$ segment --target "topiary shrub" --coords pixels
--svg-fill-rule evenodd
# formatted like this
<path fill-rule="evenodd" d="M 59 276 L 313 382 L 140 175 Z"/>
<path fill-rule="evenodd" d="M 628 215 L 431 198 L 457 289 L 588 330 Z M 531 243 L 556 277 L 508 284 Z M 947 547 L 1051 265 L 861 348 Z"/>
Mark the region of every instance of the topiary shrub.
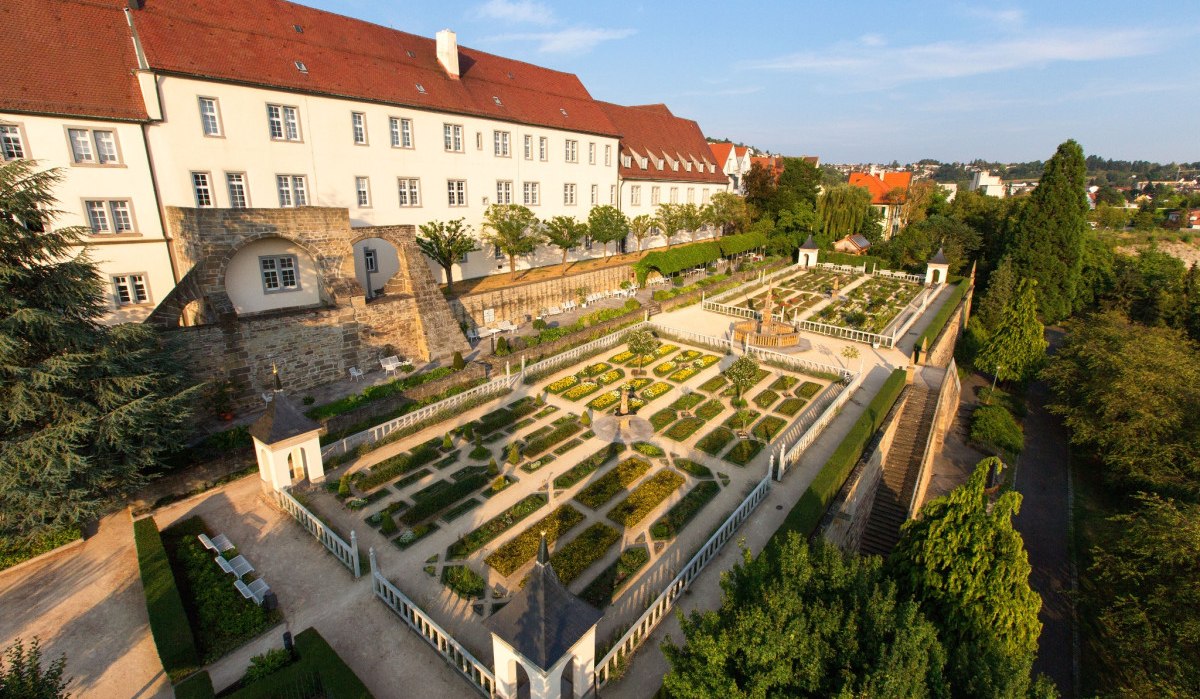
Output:
<path fill-rule="evenodd" d="M 460 371 L 464 369 L 466 365 L 466 363 L 460 351 L 455 351 L 453 355 L 452 365 L 455 371 Z"/>
<path fill-rule="evenodd" d="M 538 318 L 533 321 L 532 325 L 533 329 L 539 331 L 544 330 L 548 327 L 548 323 L 544 319 Z"/>
<path fill-rule="evenodd" d="M 248 685 L 268 677 L 277 672 L 292 661 L 291 653 L 281 648 L 274 648 L 263 654 L 252 657 L 243 680 L 243 684 Z"/>
<path fill-rule="evenodd" d="M 1024 440 L 1022 429 L 1010 412 L 1000 405 L 985 405 L 977 408 L 972 415 L 970 433 L 971 440 L 998 453 L 1005 452 L 1014 456 L 1023 450 Z"/>
<path fill-rule="evenodd" d="M 339 479 L 337 496 L 343 499 L 347 498 L 351 495 L 350 484 L 350 474 L 345 474 Z"/>
<path fill-rule="evenodd" d="M 490 457 L 491 453 L 489 449 L 481 445 L 476 445 L 469 453 L 469 458 L 476 460 L 481 460 Z"/>
<path fill-rule="evenodd" d="M 451 450 L 453 447 L 453 441 L 450 433 L 446 433 L 443 438 L 442 442 L 442 446 L 443 450 Z"/>
<path fill-rule="evenodd" d="M 498 356 L 503 356 L 508 354 L 511 352 L 508 340 L 506 337 L 501 337 L 496 341 L 495 354 Z"/>
<path fill-rule="evenodd" d="M 517 464 L 520 460 L 520 449 L 517 443 L 514 442 L 509 445 L 507 452 L 507 461 L 512 464 Z"/>
<path fill-rule="evenodd" d="M 591 426 L 592 422 L 590 411 L 584 412 L 580 419 L 581 424 L 586 427 Z"/>
<path fill-rule="evenodd" d="M 381 524 L 380 531 L 382 535 L 389 536 L 397 532 L 397 526 L 391 513 L 383 512 L 381 519 Z"/>

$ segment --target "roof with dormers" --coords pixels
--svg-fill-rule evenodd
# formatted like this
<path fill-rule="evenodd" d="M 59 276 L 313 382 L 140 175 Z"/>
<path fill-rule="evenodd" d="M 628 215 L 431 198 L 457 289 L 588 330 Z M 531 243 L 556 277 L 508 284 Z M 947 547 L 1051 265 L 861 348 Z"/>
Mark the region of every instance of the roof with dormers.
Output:
<path fill-rule="evenodd" d="M 665 105 L 624 106 L 603 102 L 598 102 L 621 135 L 619 173 L 624 179 L 696 182 L 723 185 L 728 181 L 723 171 L 724 163 L 714 163 L 712 150 L 696 122 L 673 115 Z M 625 165 L 625 156 L 630 156 L 630 165 Z"/>

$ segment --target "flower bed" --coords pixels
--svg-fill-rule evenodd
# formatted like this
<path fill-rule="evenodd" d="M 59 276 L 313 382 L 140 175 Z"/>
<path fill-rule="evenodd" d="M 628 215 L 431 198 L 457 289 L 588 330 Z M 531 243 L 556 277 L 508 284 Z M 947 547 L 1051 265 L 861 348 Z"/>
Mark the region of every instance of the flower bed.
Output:
<path fill-rule="evenodd" d="M 460 503 L 442 514 L 442 519 L 447 522 L 451 522 L 460 516 L 480 505 L 481 501 L 475 498 L 471 498 Z"/>
<path fill-rule="evenodd" d="M 699 389 L 709 393 L 713 393 L 718 391 L 725 386 L 728 381 L 723 375 L 717 375 L 707 380 L 700 385 Z"/>
<path fill-rule="evenodd" d="M 724 426 L 736 430 L 746 429 L 751 425 L 760 417 L 760 413 L 756 411 L 747 409 L 743 409 L 737 411 L 724 422 Z"/>
<path fill-rule="evenodd" d="M 665 427 L 675 421 L 677 415 L 674 410 L 669 408 L 658 411 L 650 417 L 650 423 L 656 432 L 660 431 Z"/>
<path fill-rule="evenodd" d="M 784 393 L 788 391 L 799 382 L 799 379 L 795 377 L 786 375 L 782 375 L 775 380 L 769 387 L 769 389 L 777 392 Z"/>
<path fill-rule="evenodd" d="M 807 401 L 801 398 L 789 397 L 774 407 L 775 412 L 792 417 L 803 408 Z"/>
<path fill-rule="evenodd" d="M 579 383 L 579 379 L 574 375 L 569 375 L 553 382 L 546 386 L 546 390 L 557 395 Z"/>
<path fill-rule="evenodd" d="M 687 473 L 697 478 L 706 479 L 712 478 L 712 472 L 708 467 L 686 458 L 677 458 L 672 461 L 674 467 Z"/>
<path fill-rule="evenodd" d="M 535 523 L 485 558 L 485 563 L 505 576 L 510 575 L 536 555 L 543 532 L 548 543 L 552 543 L 584 519 L 583 515 L 569 504 L 563 504 L 553 512 Z"/>
<path fill-rule="evenodd" d="M 784 419 L 774 416 L 768 415 L 756 424 L 751 432 L 753 436 L 766 442 L 773 440 L 777 434 L 783 430 L 787 423 Z"/>
<path fill-rule="evenodd" d="M 611 603 L 614 597 L 629 580 L 649 562 L 649 554 L 646 548 L 642 546 L 636 546 L 625 550 L 615 562 L 607 567 L 590 583 L 585 587 L 580 596 L 589 603 L 598 608 L 602 608 Z"/>
<path fill-rule="evenodd" d="M 472 428 L 476 435 L 484 436 L 515 423 L 519 420 L 535 412 L 540 408 L 532 397 L 527 396 L 512 403 L 482 416 L 476 423 L 472 423 Z"/>
<path fill-rule="evenodd" d="M 655 366 L 653 370 L 656 375 L 661 376 L 665 376 L 674 372 L 679 366 L 673 361 L 667 361 Z"/>
<path fill-rule="evenodd" d="M 653 400 L 666 393 L 671 389 L 671 385 L 661 382 L 655 382 L 642 391 L 641 396 L 644 399 L 648 401 Z"/>
<path fill-rule="evenodd" d="M 689 349 L 680 353 L 674 360 L 679 363 L 689 362 L 700 357 L 701 353 L 699 350 Z"/>
<path fill-rule="evenodd" d="M 465 599 L 472 600 L 483 596 L 486 589 L 486 582 L 483 577 L 465 565 L 459 566 L 447 566 L 442 569 L 441 582 L 454 593 Z"/>
<path fill-rule="evenodd" d="M 810 399 L 816 395 L 821 389 L 821 385 L 811 382 L 805 381 L 800 387 L 796 389 L 795 394 L 800 397 L 807 399 Z"/>
<path fill-rule="evenodd" d="M 604 410 L 614 405 L 619 402 L 618 390 L 606 392 L 587 403 L 588 407 L 598 411 Z"/>
<path fill-rule="evenodd" d="M 419 493 L 413 496 L 417 503 L 401 515 L 400 520 L 405 525 L 412 526 L 424 520 L 433 518 L 462 499 L 487 485 L 491 479 L 486 473 L 479 473 L 452 484 L 445 481 L 440 481 L 433 486 L 442 485 L 445 486 L 423 497 Z"/>
<path fill-rule="evenodd" d="M 356 486 L 363 491 L 368 491 L 399 476 L 432 462 L 441 455 L 439 449 L 431 448 L 422 444 L 409 453 L 403 453 L 389 458 L 371 467 L 366 474 L 357 480 Z"/>
<path fill-rule="evenodd" d="M 680 349 L 678 345 L 670 344 L 664 344 L 655 349 L 653 356 L 656 358 L 662 358 Z"/>
<path fill-rule="evenodd" d="M 523 457 L 533 457 L 538 455 L 579 432 L 585 428 L 572 415 L 570 421 L 563 421 L 547 434 L 536 439 L 527 441 L 521 450 Z"/>
<path fill-rule="evenodd" d="M 584 505 L 594 510 L 602 506 L 649 470 L 650 464 L 644 460 L 636 457 L 630 457 L 617 464 L 613 469 L 578 493 L 574 499 Z"/>
<path fill-rule="evenodd" d="M 458 559 L 466 557 L 497 537 L 546 504 L 548 499 L 545 494 L 536 493 L 526 497 L 492 519 L 473 530 L 451 545 L 447 551 L 447 559 Z"/>
<path fill-rule="evenodd" d="M 707 422 L 700 417 L 690 417 L 684 418 L 676 422 L 664 433 L 666 437 L 670 438 L 676 441 L 683 442 L 693 435 L 696 431 Z"/>
<path fill-rule="evenodd" d="M 700 483 L 690 491 L 651 526 L 650 531 L 652 538 L 659 540 L 665 540 L 673 538 L 719 493 L 720 488 L 714 481 L 708 480 Z"/>
<path fill-rule="evenodd" d="M 634 526 L 643 519 L 684 483 L 684 478 L 674 471 L 662 470 L 638 486 L 621 502 L 609 511 L 607 518 L 627 528 Z"/>
<path fill-rule="evenodd" d="M 599 389 L 599 384 L 591 381 L 586 381 L 564 392 L 561 396 L 565 399 L 574 401 L 589 395 Z"/>
<path fill-rule="evenodd" d="M 507 475 L 497 476 L 481 494 L 485 499 L 489 499 L 494 496 L 505 490 L 518 481 L 514 478 Z"/>
<path fill-rule="evenodd" d="M 764 444 L 756 440 L 740 440 L 724 457 L 725 460 L 740 466 L 744 466 L 762 451 Z"/>
<path fill-rule="evenodd" d="M 780 398 L 779 394 L 772 390 L 767 389 L 754 396 L 753 401 L 759 408 L 766 409 Z"/>
<path fill-rule="evenodd" d="M 550 558 L 551 565 L 562 584 L 567 585 L 574 581 L 594 563 L 605 555 L 610 547 L 621 539 L 621 533 L 606 524 L 597 522 L 590 526 L 574 539 L 553 553 Z"/>
<path fill-rule="evenodd" d="M 660 447 L 654 444 L 646 442 L 635 442 L 633 446 L 634 451 L 645 456 L 653 458 L 657 458 L 665 456 L 665 451 Z"/>
<path fill-rule="evenodd" d="M 435 523 L 431 522 L 419 525 L 411 529 L 406 531 L 392 540 L 393 544 L 402 550 L 409 548 L 424 538 L 439 530 L 439 526 Z"/>
<path fill-rule="evenodd" d="M 701 369 L 706 368 L 718 362 L 720 358 L 715 355 L 707 354 L 696 360 L 695 365 Z"/>
<path fill-rule="evenodd" d="M 725 410 L 725 406 L 720 400 L 709 400 L 698 408 L 695 412 L 696 416 L 708 421 L 713 419 Z"/>
<path fill-rule="evenodd" d="M 613 443 L 599 450 L 556 478 L 553 485 L 557 488 L 568 488 L 579 482 L 626 449 L 626 445 L 622 443 Z"/>
<path fill-rule="evenodd" d="M 608 360 L 613 363 L 624 364 L 635 357 L 634 353 L 626 349 Z"/>
<path fill-rule="evenodd" d="M 653 383 L 653 380 L 648 378 L 634 378 L 628 382 L 628 383 L 633 391 L 638 391 Z"/>
<path fill-rule="evenodd" d="M 595 379 L 596 383 L 602 386 L 611 384 L 619 380 L 625 376 L 624 371 L 620 369 L 612 369 L 605 372 Z"/>
<path fill-rule="evenodd" d="M 695 446 L 702 451 L 716 457 L 724 448 L 727 444 L 735 438 L 735 434 L 727 428 L 723 427 L 719 427 L 709 433 L 699 440 Z"/>
<path fill-rule="evenodd" d="M 657 360 L 657 356 L 653 354 L 638 357 L 628 362 L 627 366 L 634 368 L 643 368 Z"/>
<path fill-rule="evenodd" d="M 560 456 L 575 448 L 583 443 L 583 439 L 575 438 L 556 447 L 553 452 L 555 455 Z"/>
<path fill-rule="evenodd" d="M 694 408 L 705 400 L 705 396 L 695 393 L 691 393 L 680 397 L 673 402 L 670 407 L 676 410 L 690 410 Z"/>
<path fill-rule="evenodd" d="M 636 411 L 641 408 L 645 406 L 647 401 L 640 398 L 635 397 L 629 399 L 629 407 L 631 411 Z"/>
<path fill-rule="evenodd" d="M 554 461 L 555 457 L 553 454 L 546 454 L 537 459 L 529 462 L 521 466 L 521 469 L 527 472 L 532 473 Z"/>
<path fill-rule="evenodd" d="M 668 380 L 679 382 L 684 382 L 697 374 L 699 370 L 693 367 L 689 366 L 680 369 L 668 376 Z"/>
<path fill-rule="evenodd" d="M 612 368 L 610 364 L 603 362 L 599 362 L 587 366 L 582 372 L 584 376 L 591 377 L 595 377 L 603 374 L 607 372 Z"/>

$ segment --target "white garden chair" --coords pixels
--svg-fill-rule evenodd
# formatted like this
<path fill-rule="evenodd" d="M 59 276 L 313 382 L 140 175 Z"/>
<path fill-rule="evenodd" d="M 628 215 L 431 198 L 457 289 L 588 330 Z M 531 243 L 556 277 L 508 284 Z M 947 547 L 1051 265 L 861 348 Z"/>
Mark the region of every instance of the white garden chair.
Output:
<path fill-rule="evenodd" d="M 385 372 L 385 374 L 392 374 L 396 372 L 401 364 L 400 360 L 397 356 L 387 357 L 379 360 L 382 368 Z"/>
<path fill-rule="evenodd" d="M 361 380 L 364 376 L 364 372 L 356 367 L 352 367 L 354 366 L 348 368 L 349 375 L 352 381 L 356 381 Z"/>

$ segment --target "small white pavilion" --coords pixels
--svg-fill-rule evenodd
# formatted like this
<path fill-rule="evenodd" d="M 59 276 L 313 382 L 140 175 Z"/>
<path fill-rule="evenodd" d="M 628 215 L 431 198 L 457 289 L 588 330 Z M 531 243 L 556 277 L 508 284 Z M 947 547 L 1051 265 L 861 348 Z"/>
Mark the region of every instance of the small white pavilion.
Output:
<path fill-rule="evenodd" d="M 277 492 L 305 480 L 315 483 L 323 482 L 325 477 L 319 438 L 324 427 L 308 417 L 290 401 L 284 392 L 278 371 L 273 365 L 272 370 L 275 386 L 272 396 L 263 415 L 251 425 L 249 429 L 260 471 L 260 477 L 264 491 Z"/>
<path fill-rule="evenodd" d="M 926 286 L 933 286 L 946 283 L 948 276 L 948 261 L 944 253 L 943 248 L 939 247 L 937 253 L 929 260 L 925 277 L 925 282 Z"/>

